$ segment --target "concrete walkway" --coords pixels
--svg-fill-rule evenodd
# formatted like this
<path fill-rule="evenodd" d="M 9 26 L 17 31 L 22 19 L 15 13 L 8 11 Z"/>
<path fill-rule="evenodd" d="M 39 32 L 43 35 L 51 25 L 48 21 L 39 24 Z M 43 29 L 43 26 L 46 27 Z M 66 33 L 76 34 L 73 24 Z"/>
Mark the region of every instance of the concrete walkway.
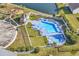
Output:
<path fill-rule="evenodd" d="M 67 24 L 64 20 L 62 20 L 67 28 L 70 33 L 70 29 Z"/>
<path fill-rule="evenodd" d="M 31 13 L 29 13 L 26 18 L 27 21 L 26 22 L 24 25 L 25 25 L 25 28 L 29 41 L 29 42 L 32 47 L 32 43 L 30 38 L 29 33 L 27 29 L 27 26 L 26 25 L 29 24 L 27 23 L 32 21 L 30 20 L 29 17 Z"/>
<path fill-rule="evenodd" d="M 26 25 L 25 23 L 25 28 L 29 41 L 30 45 L 32 46 L 31 40 L 27 29 Z"/>

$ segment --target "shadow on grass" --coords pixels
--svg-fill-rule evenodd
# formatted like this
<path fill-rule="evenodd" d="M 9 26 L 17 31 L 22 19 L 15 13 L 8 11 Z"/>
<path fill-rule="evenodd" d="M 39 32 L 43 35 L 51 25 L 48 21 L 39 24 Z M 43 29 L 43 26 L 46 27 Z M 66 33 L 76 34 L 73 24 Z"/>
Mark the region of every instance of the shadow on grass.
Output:
<path fill-rule="evenodd" d="M 72 12 L 69 7 L 66 6 L 64 7 L 59 8 L 55 11 L 58 11 L 63 10 L 65 14 L 72 14 Z"/>
<path fill-rule="evenodd" d="M 72 14 L 72 13 L 69 7 L 64 7 L 63 10 L 65 14 Z"/>
<path fill-rule="evenodd" d="M 73 51 L 72 49 L 71 54 L 74 55 L 78 52 L 77 51 Z"/>
<path fill-rule="evenodd" d="M 76 43 L 76 41 L 72 39 L 70 35 L 66 35 L 67 39 L 66 41 L 66 45 L 72 45 Z"/>
<path fill-rule="evenodd" d="M 15 18 L 17 19 L 14 19 L 16 23 L 20 24 L 20 18 Z"/>

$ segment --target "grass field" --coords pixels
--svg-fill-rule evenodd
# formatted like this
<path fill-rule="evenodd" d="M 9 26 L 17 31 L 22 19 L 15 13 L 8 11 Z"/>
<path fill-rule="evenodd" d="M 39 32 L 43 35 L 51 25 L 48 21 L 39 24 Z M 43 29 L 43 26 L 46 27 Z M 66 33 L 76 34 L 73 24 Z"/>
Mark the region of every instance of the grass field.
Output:
<path fill-rule="evenodd" d="M 60 12 L 58 14 L 66 18 L 66 20 L 69 24 L 69 27 L 70 25 L 72 29 L 75 33 L 79 27 L 79 22 L 77 18 L 78 16 L 78 14 L 75 15 L 71 13 L 71 10 L 70 12 L 68 8 L 67 11 L 65 8 L 64 10 L 65 4 L 61 3 L 58 3 L 57 5 L 59 9 L 58 11 Z"/>
<path fill-rule="evenodd" d="M 79 27 L 79 22 L 76 17 L 72 14 L 66 14 L 65 16 L 73 30 L 76 32 Z"/>
<path fill-rule="evenodd" d="M 56 4 L 58 8 L 60 8 L 64 7 L 64 4 L 62 3 L 58 3 Z"/>
<path fill-rule="evenodd" d="M 27 27 L 28 33 L 29 31 L 29 36 L 32 37 L 39 36 L 39 32 L 35 30 L 32 29 L 32 27 Z"/>
<path fill-rule="evenodd" d="M 36 30 L 32 29 L 32 26 L 30 24 L 27 24 L 27 30 L 29 34 L 32 44 L 33 47 L 45 46 L 46 45 L 46 41 L 47 39 L 45 37 L 43 37 L 40 35 L 40 32 Z M 30 25 L 30 26 L 29 25 Z M 29 26 L 29 27 L 28 27 Z"/>
<path fill-rule="evenodd" d="M 56 4 L 58 8 L 58 15 L 60 15 L 64 14 L 64 13 L 63 9 L 64 5 L 63 3 L 58 3 Z"/>
<path fill-rule="evenodd" d="M 39 48 L 39 52 L 38 53 L 31 53 L 31 54 L 21 54 L 21 55 L 23 55 L 23 56 L 49 56 L 49 55 L 52 55 L 52 56 L 78 56 L 79 55 L 79 47 L 75 45 L 72 46 L 63 46 L 59 48 L 52 48 L 52 47 L 51 48 Z M 20 55 L 20 54 L 19 55 Z"/>
<path fill-rule="evenodd" d="M 64 16 L 66 14 L 72 14 L 72 13 L 68 7 L 65 7 L 66 4 L 60 3 L 55 4 L 57 5 L 58 9 L 58 15 Z"/>
<path fill-rule="evenodd" d="M 18 28 L 18 34 L 16 39 L 12 45 L 7 48 L 11 48 L 15 50 L 16 50 L 20 47 L 27 48 L 31 47 L 30 46 L 29 42 L 26 31 L 25 30 L 24 26 L 22 26 Z"/>
<path fill-rule="evenodd" d="M 46 46 L 45 41 L 44 41 L 46 38 L 39 36 L 35 36 L 37 37 L 31 37 L 30 36 L 33 47 L 45 46 Z"/>
<path fill-rule="evenodd" d="M 40 18 L 45 18 L 45 16 L 38 15 L 32 14 L 30 16 L 30 20 L 36 20 Z"/>

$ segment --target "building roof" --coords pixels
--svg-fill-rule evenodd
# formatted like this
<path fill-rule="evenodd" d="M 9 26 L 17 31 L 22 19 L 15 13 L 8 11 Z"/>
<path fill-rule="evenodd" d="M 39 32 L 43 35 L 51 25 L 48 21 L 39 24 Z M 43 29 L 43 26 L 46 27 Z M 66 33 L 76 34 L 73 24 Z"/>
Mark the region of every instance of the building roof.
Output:
<path fill-rule="evenodd" d="M 75 10 L 73 9 L 79 8 L 79 3 L 69 3 L 69 5 L 70 9 Z"/>

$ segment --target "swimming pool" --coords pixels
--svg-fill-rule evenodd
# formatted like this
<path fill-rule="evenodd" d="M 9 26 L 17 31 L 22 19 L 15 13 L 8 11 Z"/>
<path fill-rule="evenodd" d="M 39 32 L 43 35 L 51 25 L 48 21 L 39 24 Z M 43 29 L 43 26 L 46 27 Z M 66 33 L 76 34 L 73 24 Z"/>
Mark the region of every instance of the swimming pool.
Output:
<path fill-rule="evenodd" d="M 36 20 L 38 21 L 33 21 L 32 23 L 33 27 L 32 25 L 33 29 L 39 30 L 41 35 L 44 36 L 46 36 L 48 40 L 48 43 L 51 44 L 54 42 L 58 45 L 62 45 L 65 41 L 65 37 L 64 36 L 63 31 L 60 27 L 59 23 L 55 22 L 57 21 L 53 21 L 51 22 L 47 20 L 49 19 L 40 18 L 42 19 Z"/>
<path fill-rule="evenodd" d="M 51 33 L 52 31 L 52 33 L 56 32 L 60 32 L 60 28 L 59 30 L 57 23 L 56 25 L 54 22 L 50 23 L 47 21 L 41 21 L 40 26 L 41 26 L 47 30 L 47 31 Z M 51 29 L 51 30 L 50 31 L 50 29 Z"/>

